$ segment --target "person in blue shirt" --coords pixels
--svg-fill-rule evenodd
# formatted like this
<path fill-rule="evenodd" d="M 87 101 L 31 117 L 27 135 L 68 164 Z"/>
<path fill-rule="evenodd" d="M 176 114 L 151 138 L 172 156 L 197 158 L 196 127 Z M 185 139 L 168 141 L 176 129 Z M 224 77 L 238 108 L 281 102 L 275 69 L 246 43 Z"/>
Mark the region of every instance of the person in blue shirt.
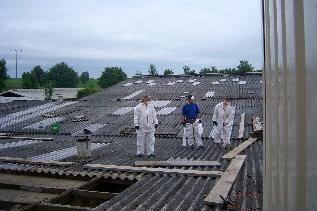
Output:
<path fill-rule="evenodd" d="M 186 138 L 189 145 L 189 146 L 194 147 L 194 138 L 198 147 L 199 148 L 203 148 L 203 144 L 202 142 L 201 135 L 199 132 L 198 127 L 201 122 L 199 118 L 199 114 L 200 112 L 197 104 L 193 102 L 194 100 L 194 96 L 190 95 L 188 95 L 186 99 L 187 103 L 183 106 L 182 111 L 183 120 L 182 118 L 182 124 L 184 127 L 183 146 L 186 146 Z"/>

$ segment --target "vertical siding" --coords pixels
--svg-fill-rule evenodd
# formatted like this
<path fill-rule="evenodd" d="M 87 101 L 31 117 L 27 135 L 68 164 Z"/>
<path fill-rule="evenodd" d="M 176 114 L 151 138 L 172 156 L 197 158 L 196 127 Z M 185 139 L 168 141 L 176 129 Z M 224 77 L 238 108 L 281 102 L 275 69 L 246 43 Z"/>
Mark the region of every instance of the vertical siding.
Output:
<path fill-rule="evenodd" d="M 317 0 L 263 0 L 263 7 L 264 14 L 265 60 L 265 143 L 264 186 L 264 210 L 317 210 L 317 152 L 317 139 L 316 135 L 317 123 L 317 97 L 316 93 L 317 87 L 317 26 L 316 21 L 317 15 Z"/>
<path fill-rule="evenodd" d="M 305 36 L 306 40 L 305 44 L 306 52 L 306 68 L 307 72 L 306 83 L 306 87 L 308 99 L 309 102 L 306 109 L 308 113 L 307 120 L 307 141 L 307 156 L 306 154 L 307 162 L 307 186 L 306 193 L 307 199 L 306 204 L 307 210 L 312 210 L 317 209 L 317 145 L 317 96 L 317 82 L 317 26 L 316 16 L 317 12 L 317 1 L 310 0 L 312 1 L 304 1 L 305 20 Z"/>

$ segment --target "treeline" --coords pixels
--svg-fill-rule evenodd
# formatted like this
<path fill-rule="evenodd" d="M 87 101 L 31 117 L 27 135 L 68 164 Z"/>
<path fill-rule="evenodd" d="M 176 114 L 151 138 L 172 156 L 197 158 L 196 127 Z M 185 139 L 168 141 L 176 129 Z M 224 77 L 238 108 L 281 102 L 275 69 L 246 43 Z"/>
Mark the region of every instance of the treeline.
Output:
<path fill-rule="evenodd" d="M 182 68 L 185 75 L 202 75 L 210 73 L 215 73 L 234 74 L 252 72 L 262 72 L 262 70 L 255 70 L 255 69 L 248 61 L 244 60 L 240 60 L 238 66 L 234 68 L 230 68 L 220 69 L 214 66 L 202 68 L 198 73 L 195 69 L 191 69 L 189 66 L 185 66 Z M 150 75 L 154 76 L 159 75 L 159 71 L 158 73 L 156 66 L 154 64 L 150 64 L 149 68 L 148 69 L 148 75 Z M 174 71 L 171 69 L 165 69 L 163 73 L 165 75 L 173 75 Z M 137 71 L 135 75 L 143 75 L 141 71 Z"/>
<path fill-rule="evenodd" d="M 58 88 L 74 88 L 78 86 L 79 82 L 85 84 L 89 79 L 89 72 L 83 72 L 79 77 L 77 72 L 71 67 L 69 67 L 66 63 L 62 62 L 51 67 L 48 71 L 44 71 L 40 65 L 35 66 L 30 72 L 24 72 L 22 75 L 22 80 L 23 88 L 44 88 L 46 84 L 52 84 L 53 87 Z"/>
<path fill-rule="evenodd" d="M 82 72 L 80 76 L 78 74 L 73 68 L 74 67 L 69 67 L 66 63 L 62 62 L 53 66 L 46 72 L 38 65 L 33 68 L 30 72 L 24 72 L 22 76 L 23 86 L 25 88 L 42 88 L 46 84 L 51 83 L 53 87 L 58 88 L 73 88 L 77 87 L 79 83 L 84 84 L 90 79 L 89 72 Z M 98 85 L 102 88 L 106 88 L 126 79 L 127 75 L 124 73 L 120 67 L 106 67 L 98 80 Z"/>
<path fill-rule="evenodd" d="M 6 61 L 2 58 L 0 61 L 0 92 L 2 92 L 6 87 L 6 80 L 10 77 L 7 74 L 7 72 Z"/>
<path fill-rule="evenodd" d="M 73 68 L 74 67 L 69 67 L 66 63 L 62 62 L 53 66 L 46 72 L 38 65 L 33 68 L 30 72 L 24 72 L 22 76 L 23 86 L 25 88 L 45 88 L 49 87 L 60 88 L 74 88 L 78 87 L 79 82 L 84 85 L 90 80 L 89 72 L 82 72 L 80 76 Z M 105 88 L 109 87 L 126 79 L 127 76 L 120 67 L 106 67 L 98 80 L 98 84 L 101 88 Z M 99 87 L 88 85 L 83 89 L 78 92 L 78 98 L 82 97 L 87 96 L 98 91 Z"/>
<path fill-rule="evenodd" d="M 40 65 L 35 66 L 31 71 L 22 73 L 22 80 L 23 88 L 44 88 L 48 90 L 55 88 L 73 88 L 78 87 L 79 83 L 86 89 L 80 91 L 79 97 L 83 97 L 95 92 L 101 88 L 106 88 L 116 84 L 126 79 L 127 75 L 122 69 L 121 67 L 106 67 L 98 79 L 98 83 L 99 87 L 90 86 L 84 86 L 90 78 L 89 72 L 82 72 L 80 75 L 75 71 L 73 67 L 69 67 L 66 63 L 62 62 L 53 66 L 46 71 L 44 71 Z M 260 72 L 263 70 L 256 70 L 247 60 L 240 60 L 239 63 L 236 67 L 232 68 L 219 69 L 214 66 L 202 68 L 199 72 L 187 66 L 183 66 L 183 73 L 187 75 L 201 75 L 211 73 L 221 73 L 232 74 L 252 72 Z M 6 62 L 3 58 L 0 61 L 0 92 L 5 88 L 5 81 L 8 77 L 7 73 Z M 150 64 L 148 70 L 148 75 L 155 76 L 160 74 L 154 64 Z M 173 75 L 174 71 L 171 69 L 165 69 L 163 73 L 165 75 Z M 137 71 L 136 75 L 143 75 L 143 72 Z"/>

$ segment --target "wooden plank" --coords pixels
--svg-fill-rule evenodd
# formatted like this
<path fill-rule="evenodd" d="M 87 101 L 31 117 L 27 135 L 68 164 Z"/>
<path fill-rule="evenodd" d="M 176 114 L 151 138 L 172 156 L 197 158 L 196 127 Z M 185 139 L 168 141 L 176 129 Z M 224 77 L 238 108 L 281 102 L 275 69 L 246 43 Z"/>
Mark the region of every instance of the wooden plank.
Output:
<path fill-rule="evenodd" d="M 87 198 L 101 199 L 108 200 L 116 196 L 117 194 L 118 193 L 102 192 L 95 191 L 79 190 L 75 190 L 71 192 L 73 193 L 71 194 L 82 197 Z"/>
<path fill-rule="evenodd" d="M 88 164 L 84 166 L 86 167 L 84 168 L 93 169 L 99 169 L 113 171 L 126 172 L 130 172 L 151 173 L 155 173 L 170 174 L 174 174 L 192 176 L 199 176 L 214 177 L 218 177 L 222 175 L 222 172 L 218 171 L 209 171 L 189 170 L 174 169 L 156 168 L 141 167 L 125 166 L 110 165 L 94 164 Z"/>
<path fill-rule="evenodd" d="M 226 199 L 234 182 L 246 158 L 246 155 L 237 155 L 231 162 L 227 169 L 226 170 L 207 196 L 204 200 L 204 203 L 210 205 L 219 205 L 223 203 L 223 201 L 220 196 L 221 196 Z"/>
<path fill-rule="evenodd" d="M 241 138 L 239 139 L 243 138 L 244 133 L 245 119 L 245 113 L 242 113 L 241 116 L 240 122 L 239 133 L 238 138 Z"/>
<path fill-rule="evenodd" d="M 45 202 L 40 202 L 42 203 L 31 205 L 29 208 L 28 206 L 29 210 L 40 210 L 57 211 L 61 211 L 59 210 L 68 211 L 89 211 L 92 209 L 89 207 L 83 207 L 67 205 L 58 204 L 54 204 Z"/>
<path fill-rule="evenodd" d="M 57 178 L 42 176 L 33 176 L 26 174 L 25 175 L 21 174 L 1 173 L 0 174 L 0 183 L 4 185 L 7 184 L 12 184 L 17 185 L 21 187 L 25 187 L 28 186 L 41 188 L 54 189 L 66 189 L 77 188 L 84 184 L 85 184 L 86 180 L 69 179 Z"/>
<path fill-rule="evenodd" d="M 170 167 L 177 166 L 221 166 L 221 164 L 217 161 L 193 161 L 187 160 L 189 161 L 181 160 L 176 160 L 172 161 L 137 161 L 135 162 L 135 166 L 172 166 Z"/>
<path fill-rule="evenodd" d="M 0 139 L 17 139 L 32 140 L 47 141 L 53 141 L 54 139 L 55 138 L 41 137 L 30 137 L 16 136 L 4 135 L 0 135 Z"/>
<path fill-rule="evenodd" d="M 60 194 L 62 193 L 67 190 L 65 189 L 58 188 L 46 187 L 32 186 L 28 185 L 24 185 L 9 183 L 4 183 L 0 182 L 0 188 L 9 189 L 21 190 L 33 192 L 39 193 L 43 193 Z"/>
<path fill-rule="evenodd" d="M 257 140 L 254 138 L 249 138 L 249 139 L 245 141 L 229 152 L 222 157 L 224 159 L 231 159 L 235 157 L 237 155 L 243 151 L 254 142 Z"/>
<path fill-rule="evenodd" d="M 0 191 L 0 201 L 8 202 L 21 203 L 33 203 L 45 200 L 48 200 L 53 198 L 56 197 L 56 194 L 46 193 L 41 193 L 33 192 L 22 190 L 18 190 L 1 188 Z"/>
<path fill-rule="evenodd" d="M 0 157 L 0 162 L 17 163 L 26 164 L 43 165 L 58 166 L 69 166 L 73 164 L 73 162 L 63 162 L 55 161 L 37 160 L 35 162 L 35 160 L 19 158 L 7 157 Z"/>

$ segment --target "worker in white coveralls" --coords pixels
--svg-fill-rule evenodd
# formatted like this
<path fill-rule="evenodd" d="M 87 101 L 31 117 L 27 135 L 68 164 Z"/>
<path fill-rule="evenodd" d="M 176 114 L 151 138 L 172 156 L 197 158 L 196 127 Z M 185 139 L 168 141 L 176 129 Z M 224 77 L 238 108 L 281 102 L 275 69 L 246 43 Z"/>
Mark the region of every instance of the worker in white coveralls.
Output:
<path fill-rule="evenodd" d="M 212 120 L 213 122 L 214 127 L 213 134 L 214 142 L 220 144 L 221 144 L 222 141 L 222 145 L 225 149 L 225 147 L 230 146 L 230 141 L 233 122 L 234 116 L 234 109 L 230 104 L 230 100 L 229 98 L 225 98 L 223 102 L 220 103 L 215 106 Z"/>
<path fill-rule="evenodd" d="M 201 134 L 199 130 L 199 126 L 201 122 L 202 121 L 198 118 L 200 112 L 197 104 L 193 102 L 194 100 L 194 96 L 190 95 L 188 95 L 186 99 L 187 103 L 183 106 L 182 111 L 183 120 L 182 118 L 182 124 L 185 128 L 184 129 L 184 135 L 183 139 L 186 141 L 186 139 L 187 139 L 189 146 L 194 147 L 194 138 L 198 147 L 199 148 L 203 148 L 203 142 L 202 144 Z M 183 146 L 186 146 L 186 142 L 184 144 L 183 142 Z"/>
<path fill-rule="evenodd" d="M 134 108 L 134 125 L 136 130 L 137 136 L 137 156 L 139 157 L 143 157 L 145 153 L 145 144 L 146 146 L 146 154 L 150 157 L 155 157 L 154 152 L 154 148 L 155 138 L 154 134 L 155 130 L 158 126 L 158 121 L 156 116 L 156 112 L 154 106 L 150 101 L 150 99 L 148 96 L 144 96 L 141 103 Z"/>

